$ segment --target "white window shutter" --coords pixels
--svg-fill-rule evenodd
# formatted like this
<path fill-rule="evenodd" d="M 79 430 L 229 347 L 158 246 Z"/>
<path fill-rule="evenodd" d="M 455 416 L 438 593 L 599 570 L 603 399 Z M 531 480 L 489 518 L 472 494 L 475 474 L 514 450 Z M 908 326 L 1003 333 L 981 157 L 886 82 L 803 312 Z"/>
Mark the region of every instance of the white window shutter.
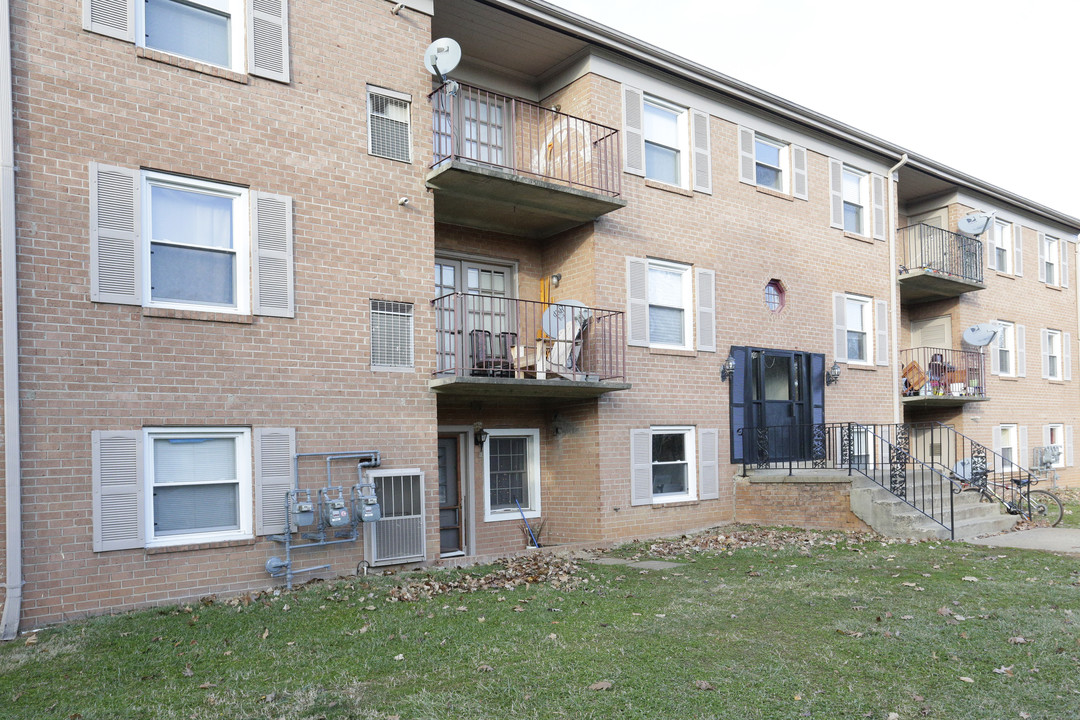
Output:
<path fill-rule="evenodd" d="M 846 299 L 843 293 L 833 293 L 834 313 L 834 360 L 838 362 L 847 362 L 847 357 L 846 353 L 847 345 Z"/>
<path fill-rule="evenodd" d="M 1022 325 L 1016 325 L 1016 377 L 1026 377 L 1026 328 Z"/>
<path fill-rule="evenodd" d="M 1062 354 L 1063 372 L 1064 380 L 1068 381 L 1072 381 L 1072 360 L 1071 333 L 1063 333 L 1062 338 Z"/>
<path fill-rule="evenodd" d="M 142 430 L 117 432 L 92 431 L 92 499 L 93 521 L 93 551 L 98 552 L 143 547 L 145 531 L 143 473 L 143 439 Z"/>
<path fill-rule="evenodd" d="M 1002 426 L 998 425 L 993 427 L 992 432 L 992 449 L 996 456 L 1000 456 L 1002 448 Z"/>
<path fill-rule="evenodd" d="M 1073 466 L 1074 464 L 1073 439 L 1074 435 L 1072 424 L 1065 427 L 1065 464 L 1068 466 Z"/>
<path fill-rule="evenodd" d="M 808 160 L 806 148 L 794 145 L 790 146 L 792 165 L 792 174 L 793 178 L 792 191 L 793 196 L 799 199 L 808 200 Z"/>
<path fill-rule="evenodd" d="M 1014 242 L 1014 275 L 1018 277 L 1022 277 L 1023 273 L 1023 227 L 1019 224 L 1013 224 Z"/>
<path fill-rule="evenodd" d="M 873 213 L 873 238 L 879 240 L 885 240 L 887 229 L 886 200 L 886 194 L 885 181 L 883 177 L 874 173 L 871 177 L 871 182 Z"/>
<path fill-rule="evenodd" d="M 1000 333 L 989 346 L 990 364 L 990 371 L 991 375 L 1000 375 L 1000 357 L 997 345 L 997 343 Z"/>
<path fill-rule="evenodd" d="M 138 305 L 142 305 L 142 261 L 140 199 L 141 178 L 138 170 L 103 165 L 91 162 L 89 167 L 90 179 L 90 283 L 91 301 Z"/>
<path fill-rule="evenodd" d="M 643 91 L 628 85 L 623 85 L 623 130 L 624 152 L 624 171 L 631 174 L 645 176 L 645 163 Z"/>
<path fill-rule="evenodd" d="M 1017 463 L 1021 468 L 1028 468 L 1030 465 L 1030 458 L 1028 450 L 1028 428 L 1025 424 L 1018 427 L 1019 441 L 1019 447 Z"/>
<path fill-rule="evenodd" d="M 711 175 L 711 154 L 710 117 L 708 113 L 697 110 L 691 110 L 691 114 L 693 153 L 693 189 L 698 192 L 711 194 L 712 190 Z"/>
<path fill-rule="evenodd" d="M 697 331 L 697 348 L 699 351 L 716 352 L 716 346 L 715 271 L 708 269 L 696 268 Z"/>
<path fill-rule="evenodd" d="M 1041 359 L 1041 363 L 1042 373 L 1041 377 L 1045 379 L 1049 378 L 1049 335 L 1047 329 L 1040 329 Z"/>
<path fill-rule="evenodd" d="M 843 193 L 843 163 L 837 159 L 829 158 L 830 174 L 830 191 L 831 227 L 842 229 L 844 228 Z"/>
<path fill-rule="evenodd" d="M 990 242 L 985 242 L 983 245 L 987 260 L 987 269 L 996 270 L 996 249 Z"/>
<path fill-rule="evenodd" d="M 1040 282 L 1046 282 L 1045 253 L 1045 235 L 1040 232 L 1038 236 L 1038 278 Z"/>
<path fill-rule="evenodd" d="M 294 488 L 293 467 L 293 457 L 295 453 L 295 428 L 254 428 L 256 524 L 256 535 L 265 535 L 285 532 L 287 519 L 286 498 L 288 491 Z"/>
<path fill-rule="evenodd" d="M 248 73 L 286 83 L 290 81 L 288 10 L 288 0 L 247 0 L 248 58 Z"/>
<path fill-rule="evenodd" d="M 134 0 L 83 0 L 83 29 L 96 33 L 134 43 L 135 22 L 134 11 Z"/>
<path fill-rule="evenodd" d="M 755 132 L 751 129 L 739 125 L 738 129 L 739 155 L 739 181 L 756 186 Z"/>
<path fill-rule="evenodd" d="M 1051 433 L 1049 425 L 1042 425 L 1042 446 L 1045 447 L 1051 445 L 1050 438 Z"/>
<path fill-rule="evenodd" d="M 1061 255 L 1061 260 L 1059 276 L 1059 283 L 1062 288 L 1069 288 L 1069 261 L 1070 245 L 1063 237 L 1060 241 Z"/>
<path fill-rule="evenodd" d="M 627 282 L 628 300 L 627 313 L 629 328 L 628 345 L 648 346 L 649 342 L 648 272 L 648 263 L 645 259 L 627 257 Z"/>
<path fill-rule="evenodd" d="M 292 209 L 292 201 L 290 197 L 259 192 L 252 192 L 252 250 L 254 271 L 253 276 L 253 312 L 257 315 L 284 317 L 295 317 Z"/>
<path fill-rule="evenodd" d="M 888 303 L 884 300 L 876 300 L 876 365 L 885 366 L 889 365 L 888 336 Z"/>
<path fill-rule="evenodd" d="M 652 433 L 650 429 L 633 429 L 631 433 L 631 446 L 630 450 L 631 466 L 631 506 L 652 504 Z"/>
<path fill-rule="evenodd" d="M 719 450 L 719 431 L 715 429 L 701 429 L 699 433 L 700 451 L 699 475 L 700 481 L 700 499 L 704 500 L 711 499 L 719 499 L 719 460 L 718 456 Z"/>

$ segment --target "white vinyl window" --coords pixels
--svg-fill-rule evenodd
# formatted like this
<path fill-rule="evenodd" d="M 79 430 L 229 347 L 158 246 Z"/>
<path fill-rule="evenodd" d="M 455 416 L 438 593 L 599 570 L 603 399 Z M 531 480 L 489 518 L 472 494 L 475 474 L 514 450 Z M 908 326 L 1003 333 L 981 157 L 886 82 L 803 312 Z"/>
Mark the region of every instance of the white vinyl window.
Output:
<path fill-rule="evenodd" d="M 645 177 L 661 182 L 686 188 L 688 175 L 688 164 L 686 158 L 688 139 L 688 114 L 687 109 L 650 96 L 645 95 L 643 109 L 644 119 Z"/>
<path fill-rule="evenodd" d="M 786 193 L 788 192 L 789 172 L 789 145 L 760 135 L 755 135 L 755 175 L 757 185 Z"/>
<path fill-rule="evenodd" d="M 651 428 L 652 438 L 652 495 L 654 503 L 681 501 L 697 498 L 695 435 L 694 428 L 689 426 L 655 426 Z"/>
<path fill-rule="evenodd" d="M 1042 251 L 1041 255 L 1043 264 L 1045 283 L 1049 285 L 1062 285 L 1059 269 L 1060 267 L 1060 242 L 1058 238 L 1048 235 L 1044 235 L 1042 239 Z"/>
<path fill-rule="evenodd" d="M 692 345 L 692 288 L 690 266 L 676 263 L 649 259 L 648 267 L 649 345 L 677 349 L 691 349 Z"/>
<path fill-rule="evenodd" d="M 369 87 L 368 91 L 369 127 L 369 152 L 373 155 L 409 163 L 411 159 L 410 97 L 401 93 Z"/>
<path fill-rule="evenodd" d="M 869 177 L 866 173 L 844 165 L 842 172 L 842 190 L 844 231 L 860 235 L 868 235 Z"/>
<path fill-rule="evenodd" d="M 136 0 L 137 44 L 153 49 L 241 72 L 244 72 L 245 38 L 244 0 Z"/>
<path fill-rule="evenodd" d="M 153 172 L 143 171 L 144 225 L 144 296 L 149 306 L 245 313 L 250 313 L 249 267 L 250 249 L 248 190 L 238 187 Z"/>
<path fill-rule="evenodd" d="M 870 298 L 848 295 L 844 297 L 845 309 L 845 318 L 847 326 L 847 361 L 851 363 L 870 364 L 873 358 L 872 345 L 873 341 Z"/>
<path fill-rule="evenodd" d="M 413 304 L 378 300 L 371 300 L 371 365 L 377 369 L 412 369 L 414 362 L 413 327 Z"/>
<path fill-rule="evenodd" d="M 1058 453 L 1058 459 L 1053 463 L 1052 467 L 1057 468 L 1062 468 L 1066 466 L 1066 433 L 1064 424 L 1055 424 L 1046 425 L 1046 444 L 1051 447 L 1056 446 Z"/>
<path fill-rule="evenodd" d="M 1045 335 L 1044 344 L 1046 375 L 1049 379 L 1055 380 L 1059 380 L 1063 378 L 1062 366 L 1062 335 L 1060 331 L 1056 330 L 1046 330 Z"/>
<path fill-rule="evenodd" d="M 1019 436 L 1017 424 L 1003 424 L 998 427 L 999 439 L 999 451 L 1001 455 L 1008 463 L 1017 464 L 1021 462 L 1020 454 L 1018 448 Z M 1013 469 L 1007 465 L 1005 470 Z"/>
<path fill-rule="evenodd" d="M 997 324 L 1000 328 L 994 342 L 993 351 L 997 353 L 998 367 L 999 374 L 1005 376 L 1015 376 L 1018 369 L 1013 365 L 1016 357 L 1016 333 L 1015 326 L 1012 322 L 998 321 Z"/>
<path fill-rule="evenodd" d="M 1012 224 L 1001 220 L 995 220 L 991 229 L 990 246 L 994 256 L 994 267 L 1001 272 L 1011 274 L 1013 270 L 1013 251 L 1014 245 Z"/>
<path fill-rule="evenodd" d="M 526 518 L 540 517 L 541 508 L 540 483 L 539 429 L 494 429 L 486 431 L 488 436 L 483 447 L 485 521 L 519 520 L 523 511 Z"/>
<path fill-rule="evenodd" d="M 252 479 L 250 430 L 230 428 L 146 428 L 144 432 L 146 490 L 144 494 L 147 525 L 146 543 L 147 547 L 210 542 L 252 537 Z"/>

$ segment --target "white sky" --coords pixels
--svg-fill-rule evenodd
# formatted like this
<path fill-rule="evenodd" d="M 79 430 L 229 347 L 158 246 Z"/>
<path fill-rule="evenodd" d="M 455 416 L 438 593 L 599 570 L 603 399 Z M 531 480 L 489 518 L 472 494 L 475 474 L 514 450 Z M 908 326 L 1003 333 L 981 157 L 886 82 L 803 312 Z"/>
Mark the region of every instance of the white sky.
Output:
<path fill-rule="evenodd" d="M 559 6 L 789 100 L 1057 210 L 1080 218 L 1080 96 L 1080 3 L 1073 0 L 769 0 L 547 0 Z"/>

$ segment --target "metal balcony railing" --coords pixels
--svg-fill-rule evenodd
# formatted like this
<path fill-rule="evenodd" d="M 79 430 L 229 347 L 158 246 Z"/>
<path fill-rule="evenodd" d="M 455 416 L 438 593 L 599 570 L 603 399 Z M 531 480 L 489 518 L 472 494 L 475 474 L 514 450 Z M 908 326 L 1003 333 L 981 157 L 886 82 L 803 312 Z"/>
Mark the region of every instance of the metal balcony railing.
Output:
<path fill-rule="evenodd" d="M 920 269 L 948 275 L 975 283 L 983 283 L 983 245 L 981 241 L 923 223 L 898 229 L 900 252 L 901 275 Z"/>
<path fill-rule="evenodd" d="M 981 351 L 967 351 L 930 347 L 920 347 L 901 350 L 900 359 L 902 370 L 902 393 L 904 397 L 941 397 L 983 399 L 986 395 L 985 357 Z"/>
<path fill-rule="evenodd" d="M 460 83 L 444 83 L 429 96 L 433 110 L 434 151 L 433 168 L 451 160 L 495 168 L 613 197 L 621 193 L 621 163 L 618 130 L 525 101 Z"/>
<path fill-rule="evenodd" d="M 437 362 L 435 376 L 480 376 L 520 379 L 561 379 L 583 382 L 621 379 L 625 377 L 625 325 L 623 312 L 583 306 L 578 303 L 568 304 L 548 303 L 469 293 L 451 293 L 431 301 L 436 312 Z"/>

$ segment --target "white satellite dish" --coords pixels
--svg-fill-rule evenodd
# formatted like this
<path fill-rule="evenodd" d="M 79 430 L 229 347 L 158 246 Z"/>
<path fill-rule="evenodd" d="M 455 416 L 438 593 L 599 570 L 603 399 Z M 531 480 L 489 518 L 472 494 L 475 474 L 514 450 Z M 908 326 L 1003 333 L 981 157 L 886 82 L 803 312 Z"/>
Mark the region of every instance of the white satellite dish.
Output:
<path fill-rule="evenodd" d="M 454 40 L 450 38 L 440 38 L 430 44 L 424 54 L 424 65 L 428 71 L 445 82 L 447 73 L 451 72 L 459 65 L 462 55 L 460 45 Z"/>
<path fill-rule="evenodd" d="M 958 221 L 958 227 L 961 232 L 978 238 L 987 228 L 990 222 L 994 218 L 994 213 L 976 212 L 968 215 L 962 218 Z"/>
<path fill-rule="evenodd" d="M 1000 331 L 1000 326 L 993 323 L 983 323 L 968 328 L 963 333 L 963 341 L 968 344 L 973 346 L 982 347 L 989 345 Z"/>
<path fill-rule="evenodd" d="M 584 303 L 576 300 L 565 300 L 549 306 L 543 313 L 541 323 L 544 333 L 550 337 L 556 338 L 565 333 L 568 322 L 573 321 L 575 330 L 590 318 L 590 311 Z"/>

